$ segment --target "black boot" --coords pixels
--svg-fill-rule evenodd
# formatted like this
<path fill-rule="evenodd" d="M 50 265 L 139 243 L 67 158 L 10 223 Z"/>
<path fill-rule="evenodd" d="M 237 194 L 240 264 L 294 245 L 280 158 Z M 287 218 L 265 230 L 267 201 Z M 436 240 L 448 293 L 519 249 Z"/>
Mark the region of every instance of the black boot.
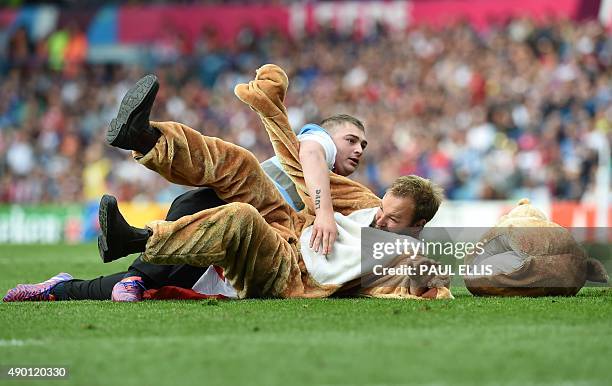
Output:
<path fill-rule="evenodd" d="M 118 114 L 110 123 L 106 138 L 107 143 L 113 146 L 128 150 L 136 150 L 143 154 L 148 153 L 155 145 L 160 135 L 159 131 L 149 125 L 149 115 L 159 87 L 157 76 L 149 74 L 140 79 L 126 94 L 122 100 Z"/>
<path fill-rule="evenodd" d="M 100 255 L 104 263 L 110 262 L 133 253 L 145 252 L 146 243 L 151 234 L 149 230 L 145 229 L 136 228 L 129 225 L 119 211 L 116 198 L 109 195 L 104 195 L 101 200 L 99 211 L 99 222 L 101 230 L 101 234 L 98 238 L 98 246 Z"/>

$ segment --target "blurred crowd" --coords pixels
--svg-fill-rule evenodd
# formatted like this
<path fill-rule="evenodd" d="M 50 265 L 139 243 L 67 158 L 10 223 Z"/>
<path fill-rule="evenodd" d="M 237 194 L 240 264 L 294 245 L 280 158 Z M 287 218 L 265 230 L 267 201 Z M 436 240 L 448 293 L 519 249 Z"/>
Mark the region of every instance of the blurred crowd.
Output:
<path fill-rule="evenodd" d="M 290 91 L 286 101 L 294 129 L 336 113 L 354 114 L 365 122 L 369 144 L 365 158 L 355 178 L 381 193 L 400 174 L 419 174 L 444 186 L 448 198 L 457 200 L 530 198 L 592 201 L 599 147 L 612 141 L 612 37 L 596 22 L 553 21 L 540 26 L 526 19 L 516 19 L 506 24 L 479 31 L 462 22 L 440 30 L 414 26 L 404 33 L 392 33 L 382 26 L 369 36 L 341 35 L 329 29 L 293 40 L 274 32 L 261 36 L 244 29 L 233 44 L 220 44 L 214 31 L 207 30 L 192 44 L 170 29 L 146 50 L 145 65 L 93 64 L 87 62 L 87 38 L 75 25 L 54 32 L 44 40 L 33 41 L 24 29 L 0 32 L 0 202 L 41 203 L 95 201 L 106 191 L 126 200 L 168 202 L 186 188 L 172 185 L 132 160 L 129 153 L 104 145 L 105 128 L 115 114 L 123 94 L 143 73 L 152 72 L 159 76 L 161 85 L 151 119 L 180 121 L 205 134 L 222 138 L 251 150 L 261 161 L 274 154 L 258 117 L 233 96 L 233 85 L 250 80 L 259 66 L 272 61 L 286 69 L 290 79 Z"/>

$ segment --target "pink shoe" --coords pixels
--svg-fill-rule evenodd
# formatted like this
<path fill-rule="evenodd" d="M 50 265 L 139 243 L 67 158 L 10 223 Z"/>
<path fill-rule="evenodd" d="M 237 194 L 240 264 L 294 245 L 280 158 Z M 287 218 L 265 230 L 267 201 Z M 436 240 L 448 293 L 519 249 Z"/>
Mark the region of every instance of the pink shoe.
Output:
<path fill-rule="evenodd" d="M 55 286 L 61 282 L 62 282 L 74 279 L 69 273 L 60 273 L 59 274 L 41 283 L 35 284 L 20 284 L 16 287 L 8 291 L 3 300 L 5 302 L 32 301 L 55 301 L 55 296 L 49 293 Z"/>
<path fill-rule="evenodd" d="M 141 301 L 145 290 L 144 283 L 141 277 L 137 276 L 132 276 L 123 279 L 119 282 L 113 287 L 112 296 L 112 301 L 125 302 L 134 302 Z"/>

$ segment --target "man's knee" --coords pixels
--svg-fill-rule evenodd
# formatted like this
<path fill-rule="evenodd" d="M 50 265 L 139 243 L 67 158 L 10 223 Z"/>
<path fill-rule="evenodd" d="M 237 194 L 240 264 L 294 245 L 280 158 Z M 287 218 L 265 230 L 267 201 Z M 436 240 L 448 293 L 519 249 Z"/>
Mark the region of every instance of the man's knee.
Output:
<path fill-rule="evenodd" d="M 230 218 L 236 217 L 241 221 L 246 221 L 250 220 L 261 219 L 262 217 L 255 207 L 247 203 L 239 202 L 233 202 L 225 206 L 226 215 Z"/>
<path fill-rule="evenodd" d="M 256 168 L 260 168 L 261 166 L 258 160 L 255 156 L 254 154 L 249 151 L 245 151 L 244 153 L 244 157 L 241 166 L 242 170 L 251 170 Z"/>

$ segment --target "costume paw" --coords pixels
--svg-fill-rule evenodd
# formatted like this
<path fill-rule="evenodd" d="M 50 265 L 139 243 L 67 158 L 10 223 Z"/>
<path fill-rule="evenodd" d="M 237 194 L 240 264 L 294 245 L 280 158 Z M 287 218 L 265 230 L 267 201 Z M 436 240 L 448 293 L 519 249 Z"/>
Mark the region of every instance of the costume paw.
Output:
<path fill-rule="evenodd" d="M 242 101 L 250 106 L 255 111 L 266 117 L 271 117 L 285 112 L 284 99 L 287 91 L 288 83 L 288 79 L 286 74 L 279 66 L 272 64 L 266 64 L 257 70 L 256 79 L 246 84 L 238 84 L 234 90 L 235 95 Z"/>

